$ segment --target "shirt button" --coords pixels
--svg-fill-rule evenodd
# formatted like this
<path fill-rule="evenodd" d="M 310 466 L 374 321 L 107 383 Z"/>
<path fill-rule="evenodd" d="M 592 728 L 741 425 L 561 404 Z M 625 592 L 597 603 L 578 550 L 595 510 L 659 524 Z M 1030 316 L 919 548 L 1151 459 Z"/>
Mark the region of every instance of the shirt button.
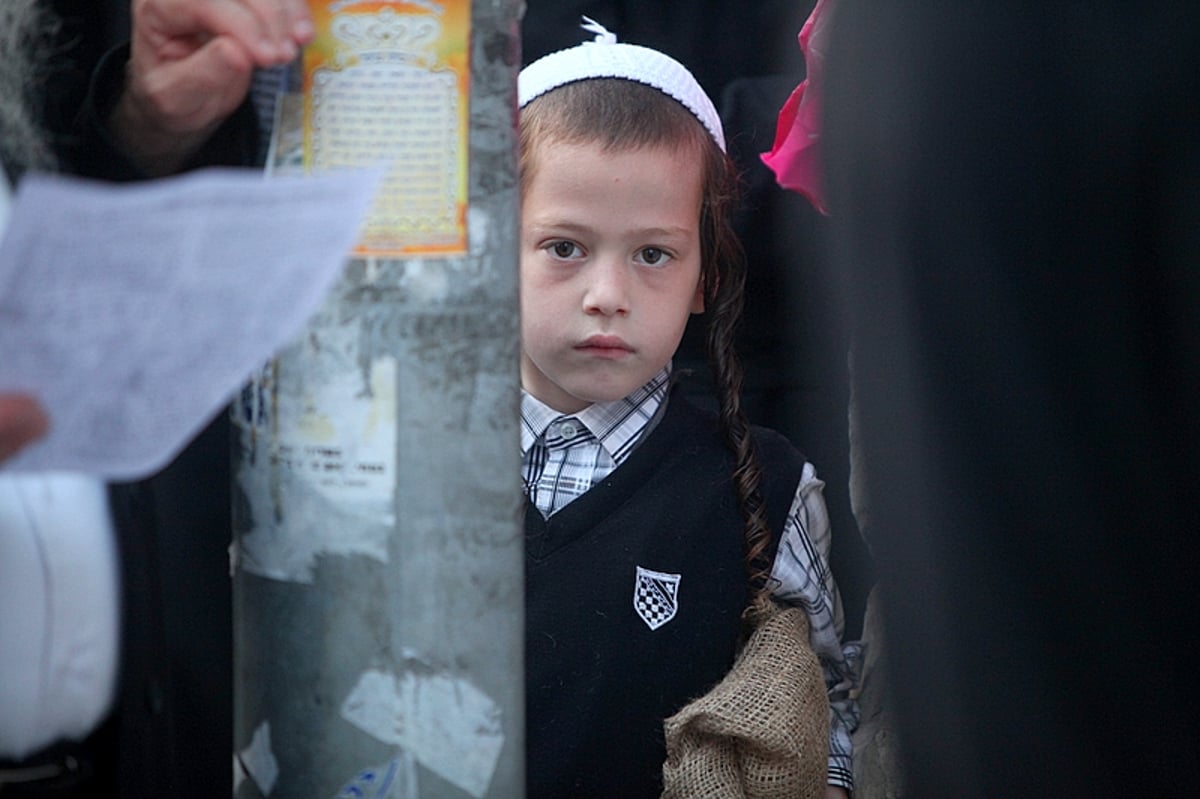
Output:
<path fill-rule="evenodd" d="M 561 437 L 569 441 L 573 439 L 578 434 L 579 430 L 576 423 L 572 420 L 562 422 L 559 428 L 559 433 Z"/>

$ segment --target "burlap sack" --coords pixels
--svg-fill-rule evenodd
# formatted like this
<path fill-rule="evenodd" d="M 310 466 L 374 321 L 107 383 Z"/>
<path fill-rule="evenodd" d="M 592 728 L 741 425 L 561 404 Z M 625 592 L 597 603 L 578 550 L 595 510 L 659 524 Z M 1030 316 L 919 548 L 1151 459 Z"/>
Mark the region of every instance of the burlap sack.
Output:
<path fill-rule="evenodd" d="M 758 625 L 727 676 L 708 693 L 688 704 L 664 723 L 668 756 L 663 768 L 663 799 L 806 799 L 823 795 L 827 779 L 829 705 L 821 667 L 809 644 L 807 616 L 798 608 L 779 608 Z"/>

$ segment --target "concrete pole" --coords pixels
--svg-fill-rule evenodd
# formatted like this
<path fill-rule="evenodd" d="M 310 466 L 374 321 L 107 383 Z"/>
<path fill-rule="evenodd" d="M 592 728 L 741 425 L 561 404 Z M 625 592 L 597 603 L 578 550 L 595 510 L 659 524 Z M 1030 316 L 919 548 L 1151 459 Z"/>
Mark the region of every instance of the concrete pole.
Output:
<path fill-rule="evenodd" d="M 475 1 L 470 4 L 468 148 L 463 248 L 398 256 L 355 255 L 325 305 L 299 340 L 275 359 L 253 383 L 235 414 L 234 515 L 235 797 L 492 797 L 510 799 L 524 796 L 523 569 L 518 423 L 517 183 L 514 102 L 522 5 L 518 0 Z M 285 103 L 277 123 L 275 165 L 289 164 L 287 138 L 299 130 Z M 396 11 L 445 7 L 454 3 L 395 3 Z M 391 109 L 400 125 L 428 120 Z M 415 184 L 411 176 L 400 183 L 398 203 Z M 405 55 L 398 70 L 408 75 L 413 60 Z M 414 29 L 386 18 L 393 32 Z"/>

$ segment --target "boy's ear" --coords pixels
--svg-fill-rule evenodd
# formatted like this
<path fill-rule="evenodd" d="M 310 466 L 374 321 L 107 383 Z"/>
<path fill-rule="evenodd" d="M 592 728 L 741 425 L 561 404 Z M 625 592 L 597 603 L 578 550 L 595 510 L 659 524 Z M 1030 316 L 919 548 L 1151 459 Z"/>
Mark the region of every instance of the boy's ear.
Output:
<path fill-rule="evenodd" d="M 691 314 L 700 314 L 704 312 L 705 308 L 705 300 L 704 302 L 705 289 L 703 277 L 698 283 L 690 308 Z"/>

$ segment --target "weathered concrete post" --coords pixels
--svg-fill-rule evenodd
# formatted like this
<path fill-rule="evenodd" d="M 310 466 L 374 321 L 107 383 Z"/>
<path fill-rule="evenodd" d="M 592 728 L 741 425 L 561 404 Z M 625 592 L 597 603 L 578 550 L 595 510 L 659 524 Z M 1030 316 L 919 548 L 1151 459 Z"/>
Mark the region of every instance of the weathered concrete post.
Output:
<path fill-rule="evenodd" d="M 235 795 L 241 797 L 520 797 L 524 795 L 523 598 L 518 429 L 517 179 L 515 157 L 515 83 L 519 60 L 519 0 L 408 0 L 400 2 L 342 0 L 311 3 L 319 32 L 278 111 L 272 157 L 275 170 L 335 168 L 388 160 L 392 170 L 342 279 L 299 341 L 278 356 L 253 383 L 236 413 L 234 582 L 235 644 Z"/>

